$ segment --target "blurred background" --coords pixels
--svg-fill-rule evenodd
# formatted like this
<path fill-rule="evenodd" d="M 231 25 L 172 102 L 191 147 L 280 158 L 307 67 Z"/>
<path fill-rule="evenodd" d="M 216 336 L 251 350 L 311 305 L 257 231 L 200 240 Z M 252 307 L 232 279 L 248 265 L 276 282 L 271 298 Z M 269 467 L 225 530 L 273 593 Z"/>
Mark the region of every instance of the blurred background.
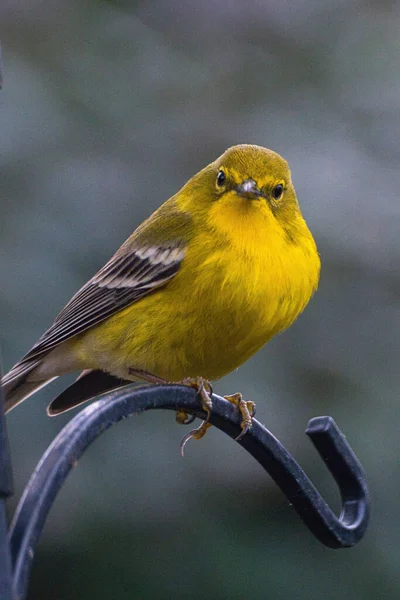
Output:
<path fill-rule="evenodd" d="M 100 268 L 137 225 L 196 172 L 234 143 L 256 143 L 279 151 L 289 162 L 303 213 L 317 241 L 323 264 L 320 290 L 298 321 L 237 371 L 214 386 L 218 394 L 239 391 L 257 403 L 257 417 L 287 446 L 334 507 L 339 506 L 337 490 L 303 431 L 311 416 L 331 414 L 349 439 L 368 474 L 372 498 L 372 520 L 365 539 L 353 549 L 332 551 L 314 539 L 267 475 L 242 449 L 215 429 L 201 443 L 190 442 L 183 460 L 177 445 L 186 429 L 175 424 L 173 412 L 153 413 L 129 419 L 110 430 L 90 448 L 67 481 L 50 514 L 35 558 L 29 600 L 195 598 L 222 599 L 398 599 L 400 592 L 400 538 L 398 510 L 400 496 L 399 435 L 400 205 L 399 201 L 400 3 L 383 0 L 306 0 L 294 4 L 277 0 L 90 2 L 51 0 L 40 2 L 3 0 L 0 6 L 1 37 L 4 63 L 4 87 L 0 94 L 0 212 L 0 335 L 3 370 L 7 370 L 27 351 L 77 289 Z M 8 415 L 17 500 L 38 460 L 72 413 L 51 420 L 44 414 L 48 401 L 70 381 L 64 377 Z"/>

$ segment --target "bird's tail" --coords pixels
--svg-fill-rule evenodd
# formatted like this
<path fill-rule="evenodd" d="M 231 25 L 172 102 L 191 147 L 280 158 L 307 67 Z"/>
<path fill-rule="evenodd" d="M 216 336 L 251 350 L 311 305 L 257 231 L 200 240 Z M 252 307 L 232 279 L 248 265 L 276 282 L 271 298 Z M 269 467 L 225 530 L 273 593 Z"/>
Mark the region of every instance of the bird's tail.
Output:
<path fill-rule="evenodd" d="M 9 411 L 24 400 L 54 379 L 56 377 L 48 377 L 40 376 L 38 367 L 42 364 L 42 357 L 23 361 L 18 363 L 2 378 L 1 383 L 4 396 L 5 406 L 5 412 Z"/>

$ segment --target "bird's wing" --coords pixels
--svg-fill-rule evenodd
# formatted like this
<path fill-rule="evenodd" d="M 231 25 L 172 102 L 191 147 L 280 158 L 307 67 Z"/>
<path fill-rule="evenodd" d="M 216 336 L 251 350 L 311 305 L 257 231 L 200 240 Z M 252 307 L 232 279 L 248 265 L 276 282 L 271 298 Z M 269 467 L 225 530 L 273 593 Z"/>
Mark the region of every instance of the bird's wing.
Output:
<path fill-rule="evenodd" d="M 110 374 L 100 370 L 85 370 L 80 375 L 75 382 L 65 389 L 52 401 L 48 407 L 47 412 L 49 416 L 54 416 L 60 414 L 97 396 L 107 391 L 110 391 L 128 384 L 132 385 L 132 381 L 127 381 L 116 377 Z"/>
<path fill-rule="evenodd" d="M 142 245 L 129 249 L 123 246 L 98 273 L 81 288 L 58 315 L 53 324 L 41 337 L 21 362 L 30 361 L 48 352 L 59 344 L 96 325 L 162 286 L 175 276 L 179 269 L 185 253 L 185 248 L 182 243 L 178 242 L 165 245 Z"/>

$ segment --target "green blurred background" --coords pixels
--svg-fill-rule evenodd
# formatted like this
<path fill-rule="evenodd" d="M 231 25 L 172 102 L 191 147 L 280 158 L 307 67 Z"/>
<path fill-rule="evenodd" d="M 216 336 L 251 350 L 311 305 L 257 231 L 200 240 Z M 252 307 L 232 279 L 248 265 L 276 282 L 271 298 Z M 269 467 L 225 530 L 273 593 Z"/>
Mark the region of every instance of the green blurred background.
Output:
<path fill-rule="evenodd" d="M 137 225 L 196 172 L 234 143 L 256 143 L 275 149 L 289 160 L 301 207 L 318 243 L 323 265 L 320 290 L 297 323 L 236 372 L 215 385 L 218 394 L 239 391 L 257 403 L 257 415 L 292 452 L 334 506 L 339 504 L 334 484 L 303 432 L 309 417 L 330 413 L 342 428 L 367 471 L 372 495 L 372 522 L 364 540 L 353 549 L 332 551 L 314 539 L 270 479 L 250 457 L 221 432 L 213 429 L 201 443 L 191 442 L 182 461 L 177 447 L 185 429 L 175 424 L 172 412 L 148 414 L 119 423 L 92 446 L 71 475 L 53 507 L 36 554 L 29 600 L 198 598 L 219 599 L 397 599 L 400 593 L 399 458 L 399 300 L 400 210 L 399 205 L 400 3 L 382 0 L 306 0 L 294 3 L 271 0 L 108 2 L 2 0 L 0 14 L 5 86 L 0 95 L 1 218 L 0 223 L 0 333 L 3 369 L 7 370 L 38 338 L 67 300 L 107 259 Z M 8 418 L 17 499 L 45 448 L 72 415 L 47 419 L 45 405 L 69 380 L 63 378 L 11 413 Z"/>

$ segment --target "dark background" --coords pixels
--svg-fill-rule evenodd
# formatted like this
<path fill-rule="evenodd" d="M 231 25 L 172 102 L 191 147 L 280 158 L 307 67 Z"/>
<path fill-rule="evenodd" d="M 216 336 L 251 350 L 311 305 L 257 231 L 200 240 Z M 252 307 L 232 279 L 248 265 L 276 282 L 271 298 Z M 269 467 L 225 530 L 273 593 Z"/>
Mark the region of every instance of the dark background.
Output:
<path fill-rule="evenodd" d="M 177 447 L 185 429 L 175 424 L 173 413 L 147 414 L 121 423 L 92 445 L 68 480 L 49 517 L 35 560 L 29 599 L 190 598 L 226 599 L 397 599 L 400 593 L 398 416 L 399 376 L 399 299 L 400 211 L 399 207 L 400 3 L 378 0 L 310 0 L 294 3 L 271 0 L 104 2 L 3 0 L 0 6 L 0 26 L 4 63 L 4 88 L 0 95 L 0 279 L 0 333 L 3 369 L 7 370 L 37 339 L 68 299 L 109 257 L 139 223 L 195 173 L 234 143 L 257 143 L 278 151 L 289 161 L 302 210 L 317 241 L 322 261 L 321 288 L 296 324 L 214 388 L 221 394 L 239 390 L 258 405 L 257 416 L 288 446 L 332 504 L 338 507 L 337 491 L 303 432 L 309 417 L 330 413 L 342 428 L 367 471 L 372 495 L 372 522 L 364 540 L 353 549 L 333 551 L 317 543 L 261 468 L 224 434 L 212 429 L 201 443 L 191 442 L 182 461 Z M 17 499 L 41 454 L 71 414 L 51 420 L 44 414 L 47 403 L 69 381 L 65 377 L 8 415 Z"/>

